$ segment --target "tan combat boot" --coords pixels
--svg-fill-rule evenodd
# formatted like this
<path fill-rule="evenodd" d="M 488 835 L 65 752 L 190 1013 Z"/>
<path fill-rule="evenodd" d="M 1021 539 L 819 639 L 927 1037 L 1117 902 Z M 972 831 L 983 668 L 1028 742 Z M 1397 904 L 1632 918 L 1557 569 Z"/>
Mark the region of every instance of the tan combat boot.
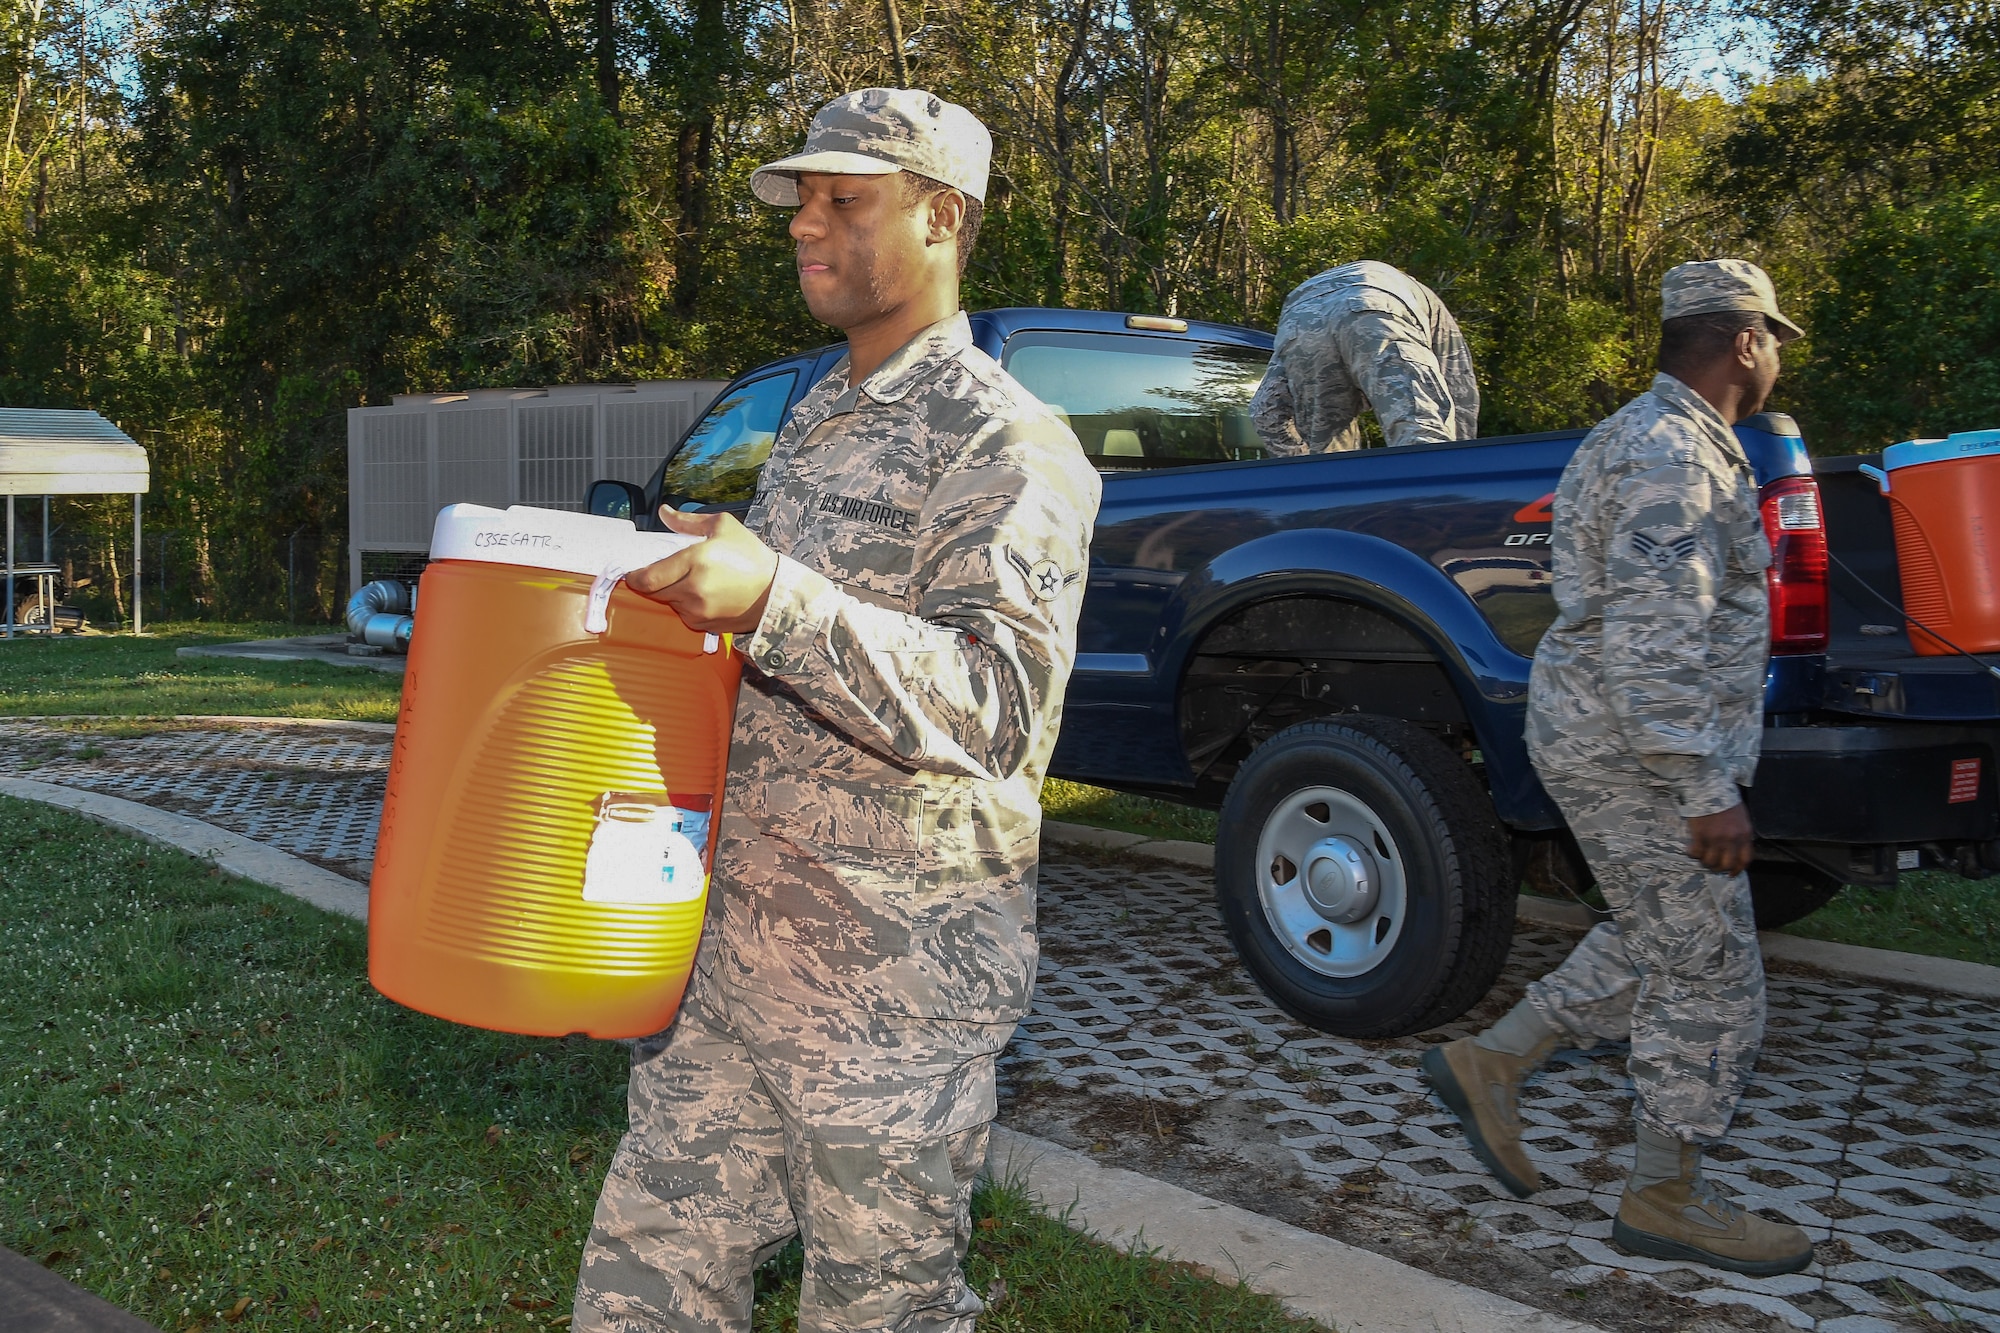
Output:
<path fill-rule="evenodd" d="M 1798 1226 L 1765 1220 L 1723 1197 L 1700 1173 L 1701 1149 L 1696 1145 L 1678 1144 L 1678 1174 L 1643 1184 L 1647 1138 L 1666 1138 L 1641 1127 L 1641 1164 L 1623 1192 L 1611 1239 L 1626 1252 L 1662 1259 L 1690 1261 L 1751 1276 L 1766 1277 L 1803 1271 L 1815 1258 L 1812 1242 Z"/>
<path fill-rule="evenodd" d="M 1421 1069 L 1441 1100 L 1457 1116 L 1476 1155 L 1510 1193 L 1524 1199 L 1540 1188 L 1541 1178 L 1521 1143 L 1518 1104 L 1521 1084 L 1559 1044 L 1555 1033 L 1538 1037 L 1524 1056 L 1488 1048 L 1468 1037 L 1429 1049 L 1422 1058 Z"/>

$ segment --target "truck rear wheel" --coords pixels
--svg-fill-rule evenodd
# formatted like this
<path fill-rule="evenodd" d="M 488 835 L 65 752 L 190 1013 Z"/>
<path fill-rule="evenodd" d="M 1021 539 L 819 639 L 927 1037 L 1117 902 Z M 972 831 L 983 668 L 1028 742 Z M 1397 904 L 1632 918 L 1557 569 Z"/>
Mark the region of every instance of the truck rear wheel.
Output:
<path fill-rule="evenodd" d="M 1805 918 L 1827 904 L 1843 887 L 1838 879 L 1814 868 L 1794 862 L 1759 861 L 1750 865 L 1749 876 L 1757 928 L 1761 930 L 1775 929 Z"/>
<path fill-rule="evenodd" d="M 1485 995 L 1505 962 L 1512 938 L 1515 896 L 1507 842 L 1484 790 L 1463 762 L 1431 734 L 1398 719 L 1355 715 L 1298 724 L 1277 734 L 1248 757 L 1232 781 L 1222 812 L 1215 856 L 1219 910 L 1240 957 L 1271 1000 L 1297 1020 L 1334 1035 L 1378 1039 L 1418 1032 L 1458 1017 Z"/>

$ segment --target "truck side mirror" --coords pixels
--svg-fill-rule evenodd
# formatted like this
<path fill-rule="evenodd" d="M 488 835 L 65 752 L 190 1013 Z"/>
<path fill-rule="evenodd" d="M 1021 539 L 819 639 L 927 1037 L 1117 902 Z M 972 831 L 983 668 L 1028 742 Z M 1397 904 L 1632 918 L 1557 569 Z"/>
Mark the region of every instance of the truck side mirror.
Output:
<path fill-rule="evenodd" d="M 594 516 L 624 519 L 639 524 L 647 515 L 646 497 L 642 488 L 629 482 L 601 479 L 591 483 L 587 491 L 585 511 Z"/>

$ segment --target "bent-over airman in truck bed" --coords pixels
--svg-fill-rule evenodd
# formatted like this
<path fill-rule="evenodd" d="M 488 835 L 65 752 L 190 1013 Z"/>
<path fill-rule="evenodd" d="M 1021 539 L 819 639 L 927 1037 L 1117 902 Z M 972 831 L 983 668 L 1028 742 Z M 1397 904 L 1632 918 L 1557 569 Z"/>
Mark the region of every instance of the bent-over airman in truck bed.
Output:
<path fill-rule="evenodd" d="M 1456 319 L 1432 289 L 1389 264 L 1363 260 L 1324 272 L 1299 285 L 1285 300 L 1277 327 L 1273 360 L 1251 404 L 1252 419 L 1268 453 L 1274 456 L 1352 450 L 1361 446 L 1361 413 L 1373 407 L 1389 446 L 1437 443 L 1476 437 L 1480 398 L 1470 353 Z"/>

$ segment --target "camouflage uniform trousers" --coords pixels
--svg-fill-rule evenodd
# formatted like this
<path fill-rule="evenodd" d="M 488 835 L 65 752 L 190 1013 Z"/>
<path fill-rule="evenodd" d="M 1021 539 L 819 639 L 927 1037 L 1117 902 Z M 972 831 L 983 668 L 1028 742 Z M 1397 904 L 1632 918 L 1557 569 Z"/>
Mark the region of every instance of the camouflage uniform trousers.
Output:
<path fill-rule="evenodd" d="M 896 1017 L 853 1011 L 811 1011 L 725 989 L 698 973 L 673 1027 L 634 1046 L 629 1094 L 630 1127 L 608 1170 L 579 1273 L 572 1328 L 579 1333 L 745 1333 L 751 1328 L 754 1270 L 797 1234 L 805 1247 L 797 1333 L 971 1333 L 983 1305 L 963 1278 L 973 1183 L 984 1162 L 994 1104 L 994 1064 L 1014 1025 Z"/>
<path fill-rule="evenodd" d="M 1686 854 L 1687 827 L 1666 784 L 1596 782 L 1577 772 L 1557 781 L 1543 773 L 1543 782 L 1563 811 L 1614 917 L 1595 926 L 1557 969 L 1528 987 L 1528 999 L 1543 1017 L 1581 1043 L 1629 1038 L 1637 1117 L 1651 1128 L 1689 1142 L 1713 1144 L 1722 1140 L 1759 1054 L 1765 1021 L 1765 984 L 1747 876 L 1710 874 Z"/>

